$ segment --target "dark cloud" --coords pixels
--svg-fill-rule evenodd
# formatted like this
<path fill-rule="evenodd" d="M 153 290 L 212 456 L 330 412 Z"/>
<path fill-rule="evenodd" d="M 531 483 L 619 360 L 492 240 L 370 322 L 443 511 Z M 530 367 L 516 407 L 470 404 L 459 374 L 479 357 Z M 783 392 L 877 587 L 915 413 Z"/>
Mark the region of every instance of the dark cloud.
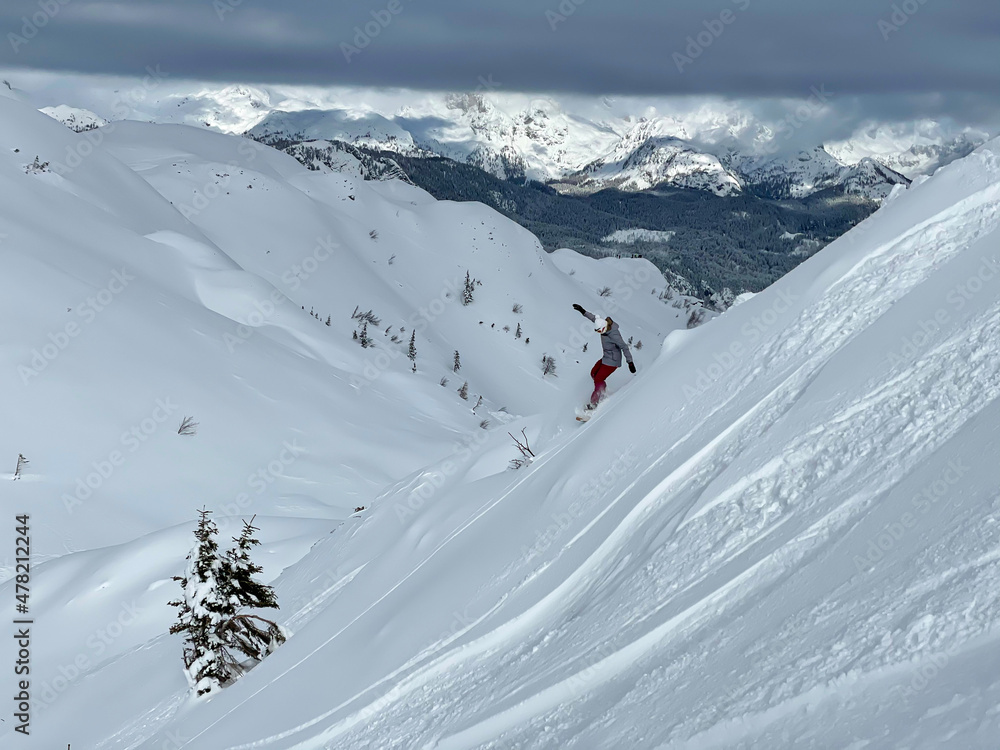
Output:
<path fill-rule="evenodd" d="M 0 65 L 132 76 L 154 64 L 178 78 L 328 85 L 388 86 L 466 91 L 488 76 L 510 90 L 591 94 L 610 93 L 641 95 L 712 94 L 743 97 L 808 95 L 810 87 L 824 85 L 842 94 L 1000 93 L 1000 19 L 995 0 L 843 0 L 819 3 L 806 0 L 675 0 L 385 0 L 354 2 L 319 0 L 103 0 L 6 0 L 0 13 L 0 28 L 4 33 Z"/>

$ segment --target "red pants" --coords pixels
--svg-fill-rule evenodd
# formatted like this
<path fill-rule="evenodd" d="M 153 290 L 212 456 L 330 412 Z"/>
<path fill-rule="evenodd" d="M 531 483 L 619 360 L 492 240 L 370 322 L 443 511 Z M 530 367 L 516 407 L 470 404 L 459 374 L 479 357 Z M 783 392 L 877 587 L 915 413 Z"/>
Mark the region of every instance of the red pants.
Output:
<path fill-rule="evenodd" d="M 603 364 L 600 359 L 591 370 L 591 377 L 593 378 L 595 386 L 590 403 L 594 405 L 598 404 L 603 397 L 606 389 L 606 380 L 618 367 Z"/>

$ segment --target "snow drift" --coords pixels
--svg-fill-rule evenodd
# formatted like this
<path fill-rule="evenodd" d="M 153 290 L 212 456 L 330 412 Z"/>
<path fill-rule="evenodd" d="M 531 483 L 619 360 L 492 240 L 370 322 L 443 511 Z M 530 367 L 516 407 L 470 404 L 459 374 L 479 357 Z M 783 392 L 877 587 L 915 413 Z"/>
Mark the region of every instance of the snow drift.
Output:
<path fill-rule="evenodd" d="M 13 247 L 3 302 L 6 320 L 34 311 L 5 350 L 5 393 L 18 393 L 3 439 L 4 455 L 27 454 L 37 475 L 5 484 L 5 507 L 35 513 L 40 549 L 33 598 L 40 633 L 37 742 L 99 748 L 430 748 L 995 747 L 1000 725 L 997 667 L 1000 474 L 996 460 L 1000 389 L 1000 143 L 995 141 L 912 188 L 774 285 L 701 328 L 671 332 L 654 353 L 658 332 L 682 327 L 650 281 L 621 304 L 621 326 L 647 338 L 634 381 L 616 373 L 611 400 L 583 427 L 571 417 L 593 355 L 566 356 L 558 379 L 543 380 L 527 344 L 496 332 L 513 300 L 540 305 L 531 338 L 553 352 L 574 324 L 571 300 L 599 310 L 594 280 L 619 272 L 622 298 L 636 266 L 539 253 L 530 237 L 484 208 L 438 204 L 411 187 L 305 174 L 269 150 L 222 170 L 239 141 L 178 128 L 122 127 L 65 183 L 24 171 L 33 156 L 81 138 L 47 129 L 12 102 L 2 100 L 5 144 L 22 144 L 0 170 L 6 250 Z M 287 436 L 309 448 L 256 502 L 289 641 L 247 676 L 207 702 L 189 699 L 165 603 L 188 542 L 192 506 L 233 497 L 233 478 L 254 470 Z M 404 364 L 356 394 L 343 385 L 364 368 L 364 350 L 299 309 L 313 305 L 342 324 L 365 298 L 390 321 L 404 320 L 431 283 L 475 260 L 483 299 L 446 317 L 426 337 L 438 366 L 414 381 Z M 67 518 L 56 499 L 121 430 L 153 409 L 150 393 L 168 395 L 204 425 L 192 441 L 158 430 L 84 517 Z M 99 290 L 123 261 L 137 277 L 92 327 L 27 388 L 15 369 L 76 302 Z M 502 430 L 479 430 L 437 383 L 453 348 L 461 348 L 483 393 L 521 415 Z M 301 294 L 280 283 L 292 230 L 299 240 L 330 232 L 343 248 L 343 260 L 309 276 Z M 231 356 L 219 335 L 250 309 L 253 287 L 281 290 L 290 303 Z M 518 472 L 503 469 L 514 448 L 504 433 L 524 428 L 537 458 Z M 219 197 L 195 213 L 175 208 L 227 172 Z M 334 494 L 368 506 L 350 518 Z"/>

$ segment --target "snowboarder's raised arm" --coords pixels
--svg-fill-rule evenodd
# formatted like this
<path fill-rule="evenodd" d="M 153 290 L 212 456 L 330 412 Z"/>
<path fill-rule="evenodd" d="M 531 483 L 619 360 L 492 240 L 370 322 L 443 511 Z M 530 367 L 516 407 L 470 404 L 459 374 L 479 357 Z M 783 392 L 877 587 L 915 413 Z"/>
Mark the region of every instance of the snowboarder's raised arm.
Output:
<path fill-rule="evenodd" d="M 591 321 L 595 321 L 596 315 L 585 310 L 582 306 L 578 304 L 574 304 L 572 308 L 579 312 Z"/>

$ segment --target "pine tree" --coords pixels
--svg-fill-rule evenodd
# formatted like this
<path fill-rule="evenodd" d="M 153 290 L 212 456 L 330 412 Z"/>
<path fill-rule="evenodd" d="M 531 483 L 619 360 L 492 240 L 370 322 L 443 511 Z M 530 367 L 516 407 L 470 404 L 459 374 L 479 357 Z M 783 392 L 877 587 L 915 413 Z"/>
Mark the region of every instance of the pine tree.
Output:
<path fill-rule="evenodd" d="M 543 371 L 543 375 L 554 375 L 556 371 L 556 362 L 554 357 L 547 355 L 543 355 L 542 359 Z"/>
<path fill-rule="evenodd" d="M 178 621 L 169 629 L 172 634 L 185 633 L 183 659 L 189 683 L 199 696 L 218 691 L 231 679 L 225 656 L 225 646 L 221 634 L 221 624 L 236 611 L 222 590 L 229 584 L 226 580 L 227 572 L 221 562 L 215 537 L 219 531 L 209 516 L 212 512 L 205 509 L 198 512 L 200 517 L 195 532 L 196 543 L 187 557 L 188 563 L 184 576 L 176 576 L 172 579 L 181 583 L 183 598 L 169 602 L 170 606 L 178 607 Z"/>
<path fill-rule="evenodd" d="M 253 535 L 258 529 L 252 525 L 255 515 L 250 522 L 244 521 L 244 527 L 239 537 L 232 540 L 237 544 L 227 552 L 224 565 L 227 575 L 223 576 L 226 586 L 222 592 L 235 612 L 224 626 L 224 642 L 258 662 L 271 653 L 287 639 L 277 624 L 256 615 L 243 613 L 242 609 L 278 608 L 275 592 L 272 587 L 255 579 L 263 569 L 251 560 L 250 551 L 261 542 Z M 234 668 L 242 670 L 238 664 Z"/>
<path fill-rule="evenodd" d="M 360 343 L 363 348 L 367 348 L 372 344 L 371 340 L 368 335 L 367 324 L 368 326 L 367 319 L 363 324 L 361 329 L 360 338 Z"/>
<path fill-rule="evenodd" d="M 331 326 L 331 316 L 328 315 L 328 317 L 325 323 L 327 327 L 328 326 Z"/>
<path fill-rule="evenodd" d="M 456 349 L 454 353 L 453 370 L 455 372 L 459 372 L 461 368 L 460 354 Z"/>
<path fill-rule="evenodd" d="M 412 368 L 414 373 L 416 371 L 416 366 L 415 362 L 417 353 L 415 343 L 415 329 L 411 334 L 408 351 L 408 357 L 413 364 Z"/>
<path fill-rule="evenodd" d="M 467 381 L 459 388 L 458 393 L 462 399 L 467 400 L 468 398 L 468 391 L 469 385 Z"/>
<path fill-rule="evenodd" d="M 515 333 L 515 338 L 519 340 L 522 336 L 522 329 L 520 323 L 518 323 Z"/>
<path fill-rule="evenodd" d="M 462 304 L 466 306 L 470 304 L 474 301 L 474 291 L 476 282 L 472 279 L 469 271 L 467 271 L 464 284 L 462 300 Z"/>

